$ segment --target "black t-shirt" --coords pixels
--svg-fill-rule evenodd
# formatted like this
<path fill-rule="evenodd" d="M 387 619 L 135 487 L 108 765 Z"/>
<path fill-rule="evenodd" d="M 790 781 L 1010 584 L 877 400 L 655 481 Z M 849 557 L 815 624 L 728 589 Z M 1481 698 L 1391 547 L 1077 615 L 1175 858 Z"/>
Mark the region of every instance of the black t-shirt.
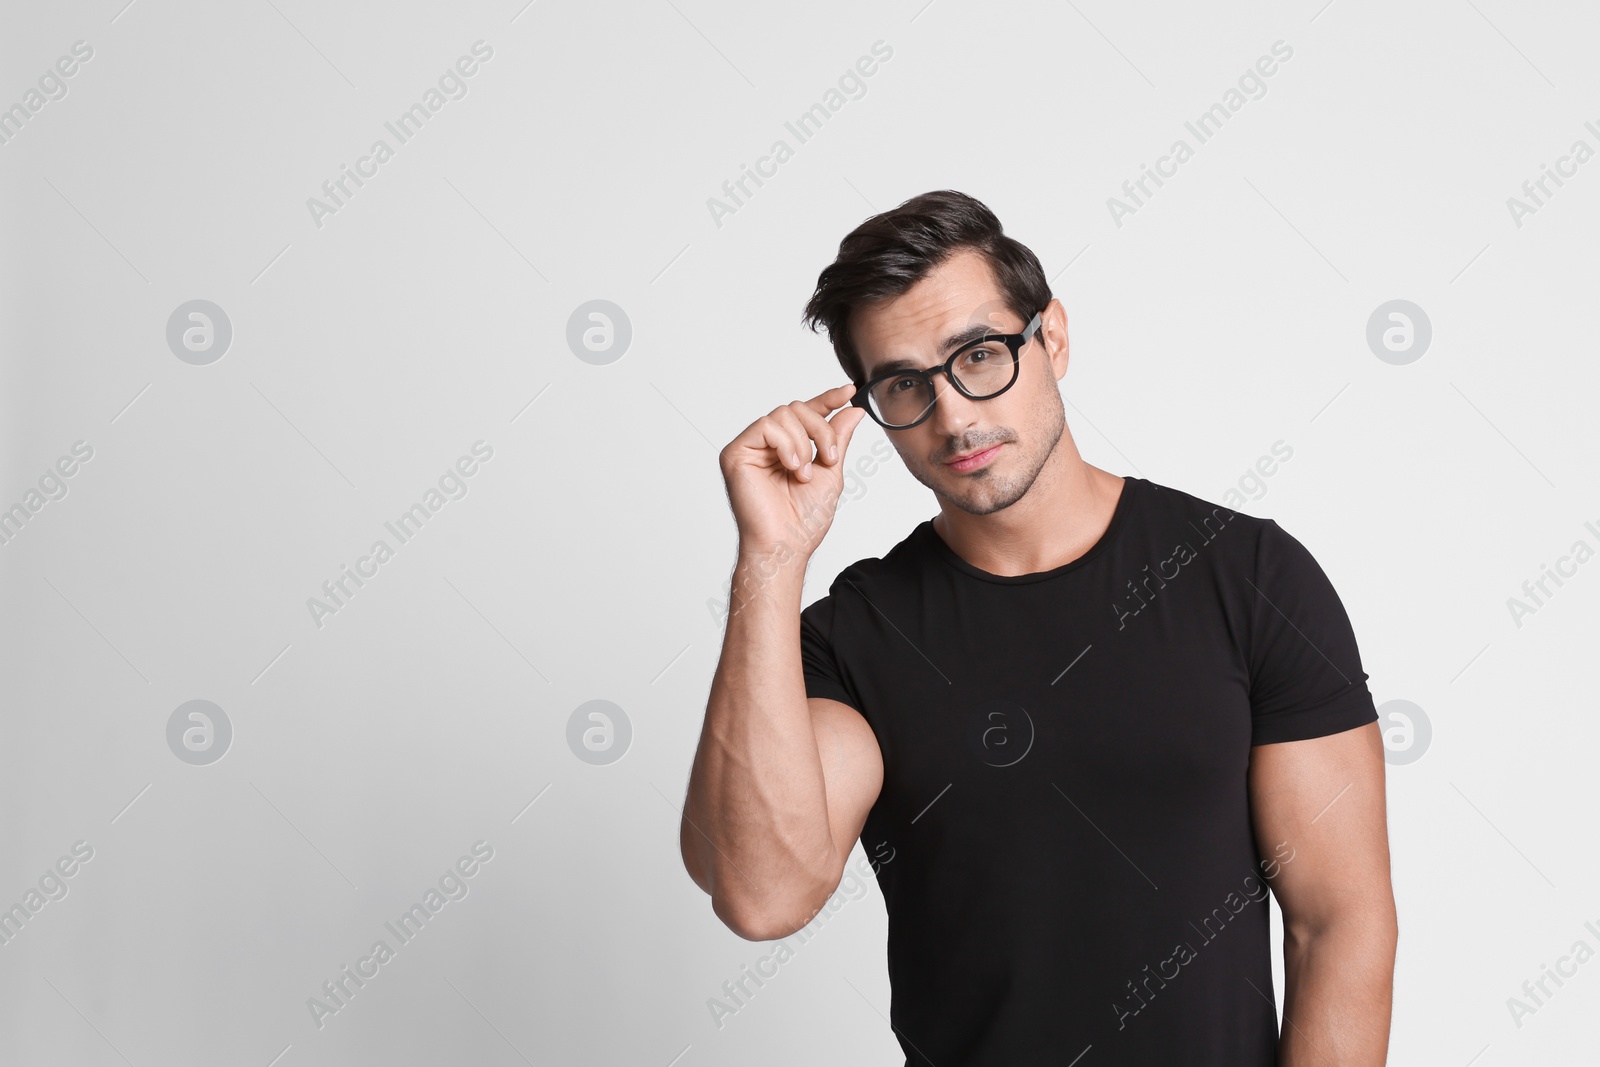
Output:
<path fill-rule="evenodd" d="M 1107 531 L 1082 557 L 1051 570 L 1018 576 L 991 575 L 965 562 L 925 520 L 886 554 L 849 565 L 799 619 L 806 692 L 855 707 L 871 725 L 883 755 L 885 783 L 861 834 L 886 901 L 892 1024 L 910 1065 L 1065 1065 L 1093 1046 L 1079 1067 L 1181 1063 L 1191 1067 L 1261 1067 L 1275 1063 L 1278 1032 L 1270 960 L 1269 879 L 1293 859 L 1293 842 L 1255 842 L 1246 780 L 1252 746 L 1344 732 L 1377 719 L 1347 614 L 1325 574 L 1304 546 L 1271 520 L 1252 517 L 1142 478 L 1127 477 Z"/>

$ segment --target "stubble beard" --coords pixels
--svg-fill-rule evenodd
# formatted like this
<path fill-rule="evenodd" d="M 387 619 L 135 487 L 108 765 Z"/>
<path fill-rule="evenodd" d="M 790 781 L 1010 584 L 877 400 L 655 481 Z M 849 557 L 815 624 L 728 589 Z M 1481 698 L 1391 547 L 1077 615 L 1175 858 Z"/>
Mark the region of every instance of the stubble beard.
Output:
<path fill-rule="evenodd" d="M 1025 469 L 1005 475 L 988 466 L 968 476 L 950 470 L 936 461 L 929 466 L 940 471 L 939 477 L 953 492 L 942 488 L 922 463 L 908 467 L 915 478 L 935 493 L 937 498 L 973 515 L 987 515 L 1012 506 L 1030 490 L 1059 445 L 1065 430 L 1064 405 L 1057 403 L 1052 409 L 1052 424 L 1038 434 L 1039 449 L 1029 460 Z M 1018 438 L 1007 439 L 1007 450 L 1015 451 Z M 1015 462 L 1015 457 L 1002 454 L 1002 461 Z"/>

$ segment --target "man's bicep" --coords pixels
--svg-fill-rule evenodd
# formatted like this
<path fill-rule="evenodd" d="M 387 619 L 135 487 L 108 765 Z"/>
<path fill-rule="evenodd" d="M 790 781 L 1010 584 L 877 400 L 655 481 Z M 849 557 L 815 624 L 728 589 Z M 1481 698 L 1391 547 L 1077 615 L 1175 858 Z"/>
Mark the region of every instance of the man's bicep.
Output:
<path fill-rule="evenodd" d="M 1393 921 L 1386 811 L 1383 747 L 1379 724 L 1374 723 L 1310 739 L 1253 746 L 1249 771 L 1250 804 L 1258 850 L 1266 865 L 1264 872 L 1281 906 L 1287 933 L 1308 936 L 1346 919 Z"/>
<path fill-rule="evenodd" d="M 824 777 L 829 826 L 836 847 L 838 873 L 841 877 L 850 853 L 860 836 L 867 817 L 881 790 L 883 779 L 883 766 L 881 752 L 872 728 L 856 709 L 840 701 L 821 697 L 807 697 Z"/>

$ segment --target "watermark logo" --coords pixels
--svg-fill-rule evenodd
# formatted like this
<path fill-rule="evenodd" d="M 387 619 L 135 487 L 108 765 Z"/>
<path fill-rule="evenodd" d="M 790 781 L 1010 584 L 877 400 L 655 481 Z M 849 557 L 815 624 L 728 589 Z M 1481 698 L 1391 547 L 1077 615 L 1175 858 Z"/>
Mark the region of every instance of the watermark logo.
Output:
<path fill-rule="evenodd" d="M 1396 298 L 1381 305 L 1373 311 L 1367 323 L 1366 335 L 1369 348 L 1381 360 L 1392 365 L 1406 365 L 1416 362 L 1425 354 L 1431 342 L 1431 321 L 1425 311 L 1411 301 Z"/>
<path fill-rule="evenodd" d="M 1541 163 L 1541 174 L 1536 178 L 1524 181 L 1521 188 L 1522 198 L 1516 196 L 1508 197 L 1505 202 L 1515 229 L 1523 228 L 1525 218 L 1536 214 L 1565 183 L 1564 178 L 1574 178 L 1579 172 L 1579 168 L 1595 156 L 1595 150 L 1584 140 L 1580 138 L 1573 141 L 1567 153 L 1557 158 L 1553 170 L 1550 165 Z M 1584 123 L 1585 130 L 1600 139 L 1600 126 L 1591 120 Z M 1549 188 L 1551 182 L 1556 189 Z"/>
<path fill-rule="evenodd" d="M 836 509 L 841 509 L 847 504 L 864 498 L 869 488 L 867 481 L 878 473 L 894 454 L 893 445 L 885 438 L 878 438 L 866 454 L 857 453 L 841 470 L 842 486 Z M 739 606 L 750 601 L 765 584 L 773 579 L 791 559 L 791 555 L 781 554 L 762 561 L 752 573 L 747 574 L 741 588 L 735 591 L 730 584 L 730 599 L 708 598 L 706 605 L 715 626 L 724 627 L 730 614 L 738 613 Z M 792 531 L 803 535 L 815 529 L 821 517 L 809 512 L 802 520 L 803 530 Z M 730 601 L 737 592 L 737 604 L 730 608 Z"/>
<path fill-rule="evenodd" d="M 478 72 L 480 63 L 485 63 L 495 54 L 492 47 L 480 38 L 470 48 L 471 56 L 462 55 L 437 78 L 437 87 L 431 86 L 424 91 L 419 102 L 414 103 L 393 120 L 383 124 L 396 143 L 394 147 L 381 137 L 372 143 L 367 154 L 357 158 L 354 169 L 342 163 L 340 175 L 321 184 L 323 198 L 309 197 L 305 204 L 315 228 L 321 230 L 326 216 L 336 215 L 365 184 L 379 173 L 379 167 L 393 159 L 398 147 L 407 144 L 449 101 L 463 99 L 469 92 L 468 79 Z"/>
<path fill-rule="evenodd" d="M 29 87 L 19 101 L 0 111 L 0 146 L 7 145 L 18 135 L 26 124 L 50 102 L 64 99 L 70 91 L 66 80 L 78 73 L 80 63 L 85 63 L 94 56 L 94 49 L 85 40 L 77 40 L 71 47 L 71 55 L 63 55 L 37 79 L 37 88 Z"/>
<path fill-rule="evenodd" d="M 594 699 L 579 705 L 569 716 L 566 731 L 569 748 L 581 760 L 592 765 L 608 765 L 621 759 L 631 745 L 632 732 L 631 723 L 625 711 L 615 703 L 602 699 Z"/>
<path fill-rule="evenodd" d="M 208 365 L 220 360 L 230 347 L 232 336 L 231 320 L 219 305 L 207 300 L 195 299 L 182 304 L 170 314 L 166 328 L 168 346 L 176 357 L 187 363 L 198 366 Z"/>
<path fill-rule="evenodd" d="M 625 311 L 615 303 L 597 298 L 582 304 L 572 312 L 567 322 L 566 335 L 569 348 L 580 360 L 595 366 L 609 365 L 621 359 L 631 344 L 632 333 L 631 322 Z"/>
<path fill-rule="evenodd" d="M 463 499 L 469 493 L 469 481 L 494 455 L 493 447 L 480 438 L 470 446 L 471 455 L 462 455 L 436 480 L 436 487 L 429 487 L 418 501 L 392 521 L 384 521 L 384 528 L 396 539 L 393 547 L 383 537 L 374 541 L 366 554 L 356 559 L 353 570 L 348 564 L 341 564 L 341 575 L 321 584 L 324 598 L 307 597 L 306 606 L 313 624 L 320 631 L 323 627 L 325 617 L 337 614 L 367 582 L 378 575 L 382 566 L 394 558 L 399 548 L 413 540 L 426 524 L 449 502 Z"/>
<path fill-rule="evenodd" d="M 1137 582 L 1131 578 L 1126 584 L 1129 592 L 1122 603 L 1113 602 L 1111 609 L 1118 622 L 1118 631 L 1126 629 L 1129 619 L 1137 616 L 1150 606 L 1167 584 L 1182 573 L 1182 567 L 1198 558 L 1199 550 L 1215 540 L 1237 513 L 1222 507 L 1215 507 L 1210 516 L 1202 517 L 1200 527 L 1190 521 L 1189 526 L 1198 536 L 1199 548 L 1186 541 L 1175 546 L 1172 555 L 1157 562 L 1154 571 L 1148 563 L 1143 568 L 1144 578 Z"/>
<path fill-rule="evenodd" d="M 63 899 L 68 895 L 69 886 L 66 880 L 78 873 L 81 865 L 94 857 L 94 850 L 86 841 L 78 840 L 71 846 L 70 855 L 62 855 L 37 879 L 37 888 L 30 887 L 19 902 L 0 912 L 0 946 L 8 945 L 37 914 L 49 903 Z"/>
<path fill-rule="evenodd" d="M 749 1005 L 755 994 L 779 973 L 779 968 L 794 958 L 797 948 L 788 944 L 792 937 L 802 948 L 825 926 L 827 922 L 846 902 L 862 898 L 868 891 L 868 879 L 894 858 L 896 851 L 885 841 L 878 844 L 871 859 L 864 855 L 856 860 L 854 871 L 847 867 L 838 888 L 795 934 L 777 941 L 775 951 L 756 959 L 754 967 L 742 964 L 740 975 L 721 984 L 722 997 L 707 997 L 706 1005 L 712 1021 L 719 1030 L 725 1026 L 727 1020 Z"/>
<path fill-rule="evenodd" d="M 1269 487 L 1267 480 L 1279 471 L 1281 464 L 1286 464 L 1293 456 L 1293 448 L 1280 438 L 1271 445 L 1270 454 L 1259 456 L 1253 467 L 1248 469 L 1221 495 L 1221 502 L 1230 509 L 1237 509 L 1249 502 L 1258 502 L 1268 493 Z"/>
<path fill-rule="evenodd" d="M 1565 984 L 1565 980 L 1576 977 L 1579 968 L 1595 956 L 1595 950 L 1586 939 L 1580 938 L 1572 946 L 1567 954 L 1557 958 L 1553 968 L 1549 964 L 1541 963 L 1541 972 L 1538 978 L 1524 981 L 1521 988 L 1522 997 L 1508 997 L 1506 1004 L 1516 1028 L 1521 1030 L 1526 1016 L 1536 1015 Z M 1600 941 L 1600 926 L 1592 920 L 1584 922 L 1585 930 Z M 1553 981 L 1555 990 L 1548 988 Z"/>
<path fill-rule="evenodd" d="M 314 995 L 307 998 L 306 1005 L 317 1029 L 323 1029 L 326 1019 L 348 1007 L 355 994 L 380 973 L 380 969 L 397 956 L 399 948 L 410 944 L 448 903 L 464 899 L 470 891 L 469 881 L 495 855 L 492 846 L 481 838 L 471 846 L 470 855 L 462 855 L 425 893 L 395 920 L 385 922 L 384 927 L 396 940 L 393 946 L 385 937 L 375 941 L 368 954 L 357 959 L 353 968 L 346 964 L 335 977 L 322 984 L 322 999 Z"/>
<path fill-rule="evenodd" d="M 1397 766 L 1413 763 L 1421 759 L 1431 744 L 1431 722 L 1421 707 L 1407 700 L 1395 699 L 1386 702 L 1377 709 L 1384 746 L 1385 764 Z"/>
<path fill-rule="evenodd" d="M 798 145 L 803 145 L 819 133 L 825 123 L 851 100 L 859 100 L 867 94 L 867 79 L 876 74 L 880 63 L 886 63 L 894 54 L 892 47 L 880 38 L 872 44 L 869 55 L 862 55 L 837 78 L 836 86 L 826 89 L 821 99 L 784 126 Z M 772 143 L 767 152 L 756 159 L 754 169 L 741 163 L 741 175 L 722 183 L 721 196 L 708 197 L 706 206 L 716 228 L 720 229 L 725 217 L 735 215 L 766 182 L 777 175 L 780 167 L 794 157 L 797 149 L 782 137 Z"/>
<path fill-rule="evenodd" d="M 85 440 L 78 440 L 71 446 L 71 455 L 63 455 L 38 479 L 37 488 L 29 488 L 19 502 L 0 512 L 0 545 L 8 545 L 23 528 L 47 503 L 62 499 L 69 493 L 68 479 L 77 473 L 81 464 L 93 458 L 94 450 Z"/>
<path fill-rule="evenodd" d="M 1557 558 L 1553 567 L 1541 562 L 1541 574 L 1537 578 L 1525 580 L 1521 588 L 1523 598 L 1507 597 L 1506 605 L 1516 629 L 1522 629 L 1524 617 L 1536 614 L 1565 584 L 1564 579 L 1571 579 L 1577 575 L 1579 567 L 1595 556 L 1595 549 L 1581 537 L 1573 543 L 1567 553 Z M 1592 520 L 1585 523 L 1585 529 L 1600 542 L 1600 529 Z"/>
<path fill-rule="evenodd" d="M 1269 894 L 1267 883 L 1294 859 L 1296 851 L 1285 841 L 1276 844 L 1272 858 L 1258 861 L 1263 873 L 1259 878 L 1253 873 L 1243 878 L 1243 896 L 1237 891 L 1230 891 L 1222 902 L 1196 925 L 1190 921 L 1190 927 L 1198 936 L 1200 943 L 1198 948 L 1186 938 L 1176 944 L 1171 955 L 1157 964 L 1154 972 L 1147 963 L 1143 968 L 1143 977 L 1125 982 L 1128 993 L 1121 1004 L 1113 1000 L 1112 1008 L 1118 1019 L 1118 1030 L 1124 1029 L 1128 1019 L 1141 1013 L 1165 986 L 1181 974 L 1183 968 L 1199 957 L 1199 950 L 1217 939 L 1236 916 L 1243 912 L 1250 903 L 1261 903 Z"/>
<path fill-rule="evenodd" d="M 971 714 L 967 730 L 968 747 L 985 763 L 995 767 L 1009 767 L 1019 762 L 1029 753 L 1035 739 L 1034 725 L 1026 709 L 1019 704 L 1001 699 L 993 699 L 984 702 Z"/>
<path fill-rule="evenodd" d="M 1271 56 L 1263 55 L 1237 79 L 1236 87 L 1231 86 L 1222 93 L 1221 99 L 1184 126 L 1197 145 L 1203 145 L 1220 132 L 1224 125 L 1250 101 L 1262 99 L 1269 92 L 1266 80 L 1277 72 L 1279 62 L 1287 62 L 1294 54 L 1293 48 L 1281 39 L 1271 44 Z M 1147 205 L 1154 194 L 1150 182 L 1158 189 L 1178 174 L 1180 166 L 1194 157 L 1197 148 L 1181 137 L 1173 142 L 1167 154 L 1158 157 L 1153 168 L 1147 164 L 1141 164 L 1141 175 L 1123 182 L 1121 191 L 1124 197 L 1110 196 L 1105 203 L 1115 228 L 1122 228 L 1125 219 Z"/>
<path fill-rule="evenodd" d="M 198 766 L 208 765 L 222 758 L 230 747 L 233 733 L 230 719 L 221 707 L 209 700 L 195 699 L 183 703 L 171 713 L 167 722 L 166 733 L 169 748 L 183 762 Z"/>

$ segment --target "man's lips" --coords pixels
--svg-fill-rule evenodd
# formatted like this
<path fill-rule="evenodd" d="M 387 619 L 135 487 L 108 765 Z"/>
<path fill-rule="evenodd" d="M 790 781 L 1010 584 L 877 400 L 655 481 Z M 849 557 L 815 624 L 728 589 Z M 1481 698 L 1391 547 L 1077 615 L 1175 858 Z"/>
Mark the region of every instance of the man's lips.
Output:
<path fill-rule="evenodd" d="M 988 459 L 990 455 L 1003 446 L 1004 442 L 982 449 L 957 456 L 946 462 L 946 466 L 961 469 L 966 469 Z"/>

